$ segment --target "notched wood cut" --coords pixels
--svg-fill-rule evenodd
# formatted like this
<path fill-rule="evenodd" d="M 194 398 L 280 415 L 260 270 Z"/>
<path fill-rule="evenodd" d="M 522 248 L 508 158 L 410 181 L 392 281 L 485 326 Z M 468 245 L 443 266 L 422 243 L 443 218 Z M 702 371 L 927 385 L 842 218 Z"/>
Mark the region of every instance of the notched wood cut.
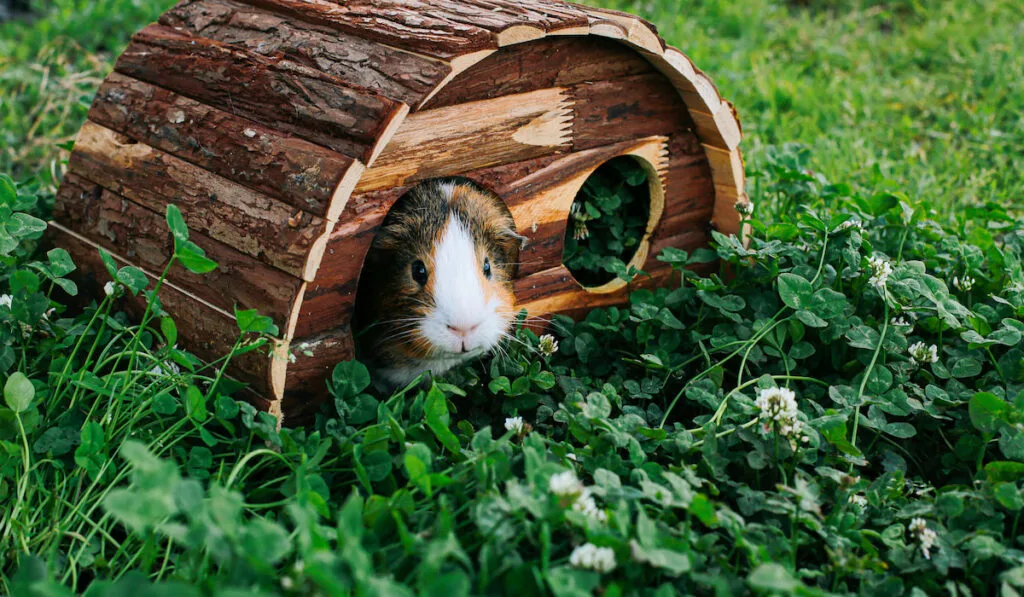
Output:
<path fill-rule="evenodd" d="M 552 88 L 412 113 L 406 120 L 376 161 L 366 171 L 356 188 L 357 193 L 384 189 L 434 177 L 448 176 L 483 167 L 533 158 L 569 149 L 573 117 L 573 101 L 565 88 Z"/>

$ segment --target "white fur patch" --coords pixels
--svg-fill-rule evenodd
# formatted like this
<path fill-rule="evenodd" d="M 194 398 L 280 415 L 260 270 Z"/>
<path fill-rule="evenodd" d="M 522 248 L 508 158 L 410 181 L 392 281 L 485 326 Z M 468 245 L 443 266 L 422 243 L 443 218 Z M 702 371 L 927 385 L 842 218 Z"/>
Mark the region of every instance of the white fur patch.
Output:
<path fill-rule="evenodd" d="M 495 347 L 507 327 L 507 321 L 496 311 L 501 302 L 496 298 L 488 302 L 481 278 L 482 264 L 478 262 L 473 238 L 469 229 L 457 216 L 451 216 L 435 251 L 431 275 L 433 279 L 434 307 L 427 315 L 421 325 L 423 335 L 437 351 L 437 357 L 458 355 L 459 359 L 477 356 Z"/>

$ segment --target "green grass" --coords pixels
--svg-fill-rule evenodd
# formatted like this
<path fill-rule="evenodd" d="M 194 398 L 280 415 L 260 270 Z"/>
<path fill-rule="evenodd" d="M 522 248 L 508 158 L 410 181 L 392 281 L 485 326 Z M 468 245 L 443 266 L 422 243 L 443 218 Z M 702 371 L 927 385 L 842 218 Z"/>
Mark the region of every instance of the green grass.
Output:
<path fill-rule="evenodd" d="M 380 396 L 360 363 L 340 363 L 327 384 L 333 398 L 309 427 L 278 429 L 273 417 L 237 400 L 238 385 L 223 376 L 231 357 L 262 349 L 274 325 L 253 312 L 238 313 L 239 339 L 226 357 L 205 364 L 177 347 L 177 327 L 154 300 L 159 286 L 138 269 L 107 264 L 112 281 L 83 310 L 66 309 L 59 289 L 75 292 L 68 253 L 39 251 L 44 215 L 61 170 L 62 149 L 84 119 L 91 95 L 132 32 L 165 8 L 147 0 L 57 0 L 35 21 L 0 26 L 0 591 L 18 597 L 165 595 L 180 597 L 514 594 L 518 596 L 823 595 L 1019 595 L 1024 586 L 1024 218 L 1020 215 L 1022 26 L 1012 3 L 778 5 L 760 1 L 618 4 L 657 21 L 666 36 L 710 73 L 743 114 L 754 211 L 749 248 L 723 235 L 692 256 L 669 248 L 659 256 L 680 271 L 675 283 L 656 291 L 635 291 L 627 307 L 594 310 L 582 321 L 559 320 L 544 340 L 521 328 L 500 357 L 472 363 L 424 386 Z M 201 271 L 213 266 L 196 254 L 179 213 L 167 213 L 177 258 Z M 116 310 L 118 294 L 151 292 L 141 324 Z M 685 266 L 718 258 L 723 268 L 702 278 Z"/>
<path fill-rule="evenodd" d="M 656 24 L 667 41 L 683 50 L 715 81 L 723 95 L 737 106 L 746 137 L 743 146 L 749 165 L 758 166 L 767 147 L 793 141 L 807 145 L 813 158 L 809 166 L 834 179 L 870 184 L 884 178 L 896 181 L 901 189 L 949 214 L 959 206 L 992 200 L 1024 205 L 1024 116 L 1024 18 L 1015 0 L 961 1 L 828 2 L 811 0 L 805 8 L 762 0 L 739 0 L 718 2 L 615 2 L 614 7 L 646 16 Z"/>
<path fill-rule="evenodd" d="M 806 144 L 814 157 L 808 166 L 832 178 L 870 186 L 885 178 L 950 215 L 962 206 L 993 200 L 1019 205 L 1024 199 L 1024 76 L 1024 21 L 1015 0 L 914 2 L 910 0 L 880 3 L 866 1 L 816 2 L 800 5 L 757 0 L 690 2 L 663 1 L 593 2 L 637 13 L 655 22 L 663 36 L 712 76 L 724 96 L 738 107 L 746 135 L 743 147 L 750 166 L 757 170 L 768 147 L 790 142 Z M 93 91 L 133 32 L 156 16 L 172 2 L 133 0 L 57 0 L 36 22 L 0 24 L 0 169 L 21 176 L 43 172 L 49 179 L 60 154 L 55 144 L 71 139 L 84 117 Z"/>

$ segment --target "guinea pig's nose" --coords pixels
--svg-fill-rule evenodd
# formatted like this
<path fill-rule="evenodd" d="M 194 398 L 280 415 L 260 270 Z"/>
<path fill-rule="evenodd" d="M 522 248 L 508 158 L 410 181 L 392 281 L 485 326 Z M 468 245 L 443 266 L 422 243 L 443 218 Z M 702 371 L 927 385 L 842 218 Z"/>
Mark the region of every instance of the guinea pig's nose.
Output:
<path fill-rule="evenodd" d="M 480 324 L 464 325 L 457 325 L 448 324 L 448 329 L 455 335 L 462 338 L 468 338 L 477 328 Z"/>

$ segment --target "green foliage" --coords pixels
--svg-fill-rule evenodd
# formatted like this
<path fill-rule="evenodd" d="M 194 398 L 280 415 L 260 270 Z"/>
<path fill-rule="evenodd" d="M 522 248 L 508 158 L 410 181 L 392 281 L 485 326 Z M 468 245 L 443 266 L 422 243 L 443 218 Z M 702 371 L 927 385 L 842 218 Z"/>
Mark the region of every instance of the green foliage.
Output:
<path fill-rule="evenodd" d="M 328 383 L 333 399 L 307 429 L 279 428 L 275 418 L 233 398 L 240 386 L 223 375 L 230 357 L 266 349 L 274 322 L 252 311 L 237 310 L 240 338 L 229 356 L 206 364 L 177 347 L 177 326 L 158 305 L 162 280 L 107 259 L 111 285 L 81 311 L 66 308 L 74 265 L 66 252 L 38 250 L 61 154 L 84 118 L 94 90 L 131 33 L 170 5 L 164 2 L 59 0 L 36 6 L 43 18 L 0 25 L 0 170 L 16 173 L 0 180 L 0 595 L 461 595 L 892 594 L 1018 595 L 1024 588 L 1020 520 L 1024 507 L 1024 221 L 1008 205 L 1022 190 L 1019 115 L 1023 51 L 1014 2 L 879 3 L 869 0 L 785 7 L 759 0 L 698 3 L 681 14 L 676 3 L 601 2 L 648 16 L 705 70 L 743 114 L 752 195 L 757 205 L 748 246 L 718 235 L 712 250 L 666 250 L 658 257 L 681 270 L 673 287 L 635 293 L 625 308 L 594 310 L 584 321 L 557 320 L 557 345 L 522 328 L 498 357 L 386 396 L 373 392 L 365 366 L 340 363 Z M 627 275 L 629 227 L 604 215 L 638 203 L 626 192 L 593 192 L 591 236 L 571 253 L 598 282 Z M 168 210 L 177 263 L 199 274 L 216 266 L 189 239 L 184 217 Z M 142 292 L 150 307 L 138 323 L 117 312 L 117 297 Z M 853 183 L 832 185 L 816 170 Z"/>
<path fill-rule="evenodd" d="M 799 594 L 1011 594 L 1023 587 L 1019 522 L 1024 505 L 1024 221 L 997 205 L 944 226 L 932 218 L 928 207 L 892 191 L 862 192 L 802 173 L 801 152 L 793 147 L 778 154 L 759 175 L 762 191 L 748 246 L 718 234 L 711 252 L 666 251 L 659 257 L 679 270 L 675 285 L 633 293 L 628 307 L 593 310 L 583 321 L 557 319 L 551 339 L 521 327 L 497 357 L 383 396 L 373 391 L 368 370 L 358 362 L 338 363 L 327 385 L 334 398 L 307 428 L 279 428 L 273 417 L 229 396 L 236 386 L 221 376 L 226 360 L 207 366 L 174 347 L 178 329 L 153 301 L 163 278 L 150 289 L 151 310 L 138 327 L 112 312 L 116 291 L 71 319 L 5 320 L 8 335 L 22 335 L 5 370 L 5 407 L 0 410 L 0 490 L 7 499 L 0 513 L 3 590 L 19 595 L 115 595 L 131 590 L 201 595 L 497 594 L 552 595 Z M 7 268 L 13 314 L 42 286 L 12 275 L 29 268 L 28 239 Z M 269 318 L 238 310 L 239 333 L 274 333 Z M 177 242 L 187 242 L 187 230 L 171 209 L 167 222 Z M 111 278 L 129 287 L 134 277 L 111 264 Z M 46 257 L 54 274 L 70 269 L 63 256 Z M 239 339 L 234 355 L 266 343 Z M 710 265 L 722 272 L 699 275 L 690 268 Z"/>
<path fill-rule="evenodd" d="M 612 281 L 617 277 L 629 281 L 638 271 L 627 266 L 645 232 L 649 218 L 650 196 L 647 172 L 637 159 L 627 156 L 613 159 L 604 164 L 588 177 L 574 200 L 564 242 L 563 262 L 581 284 L 592 287 Z"/>

